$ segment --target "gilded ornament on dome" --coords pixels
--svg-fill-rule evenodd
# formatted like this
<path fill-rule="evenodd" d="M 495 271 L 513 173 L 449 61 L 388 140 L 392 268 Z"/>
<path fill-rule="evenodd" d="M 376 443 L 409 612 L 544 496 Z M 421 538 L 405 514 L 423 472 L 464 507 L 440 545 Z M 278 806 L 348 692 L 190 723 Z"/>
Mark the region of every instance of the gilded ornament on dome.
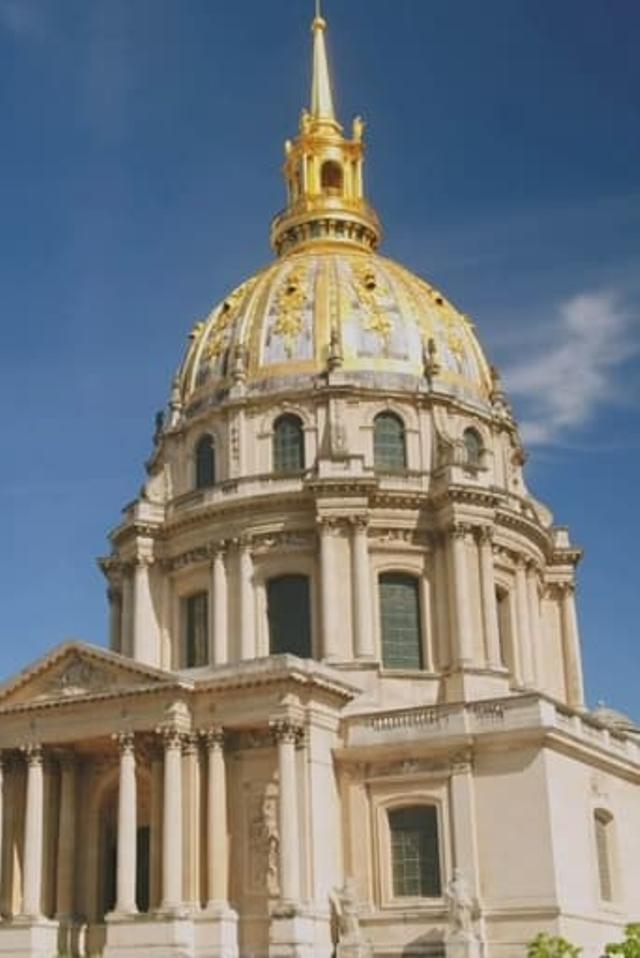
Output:
<path fill-rule="evenodd" d="M 367 331 L 377 333 L 387 345 L 393 329 L 393 323 L 382 301 L 389 293 L 387 285 L 376 273 L 370 265 L 363 265 L 358 263 L 353 265 L 353 271 L 356 281 L 356 293 L 359 301 L 364 307 L 367 315 L 363 322 L 363 328 Z"/>
<path fill-rule="evenodd" d="M 219 308 L 212 324 L 206 345 L 203 351 L 203 359 L 208 362 L 217 360 L 224 349 L 227 331 L 235 318 L 237 314 L 240 301 L 245 291 L 251 284 L 245 283 L 238 287 L 227 297 Z"/>
<path fill-rule="evenodd" d="M 302 268 L 298 267 L 291 270 L 287 275 L 276 297 L 275 307 L 277 315 L 270 332 L 283 339 L 286 356 L 290 359 L 293 354 L 295 342 L 303 328 L 303 311 L 307 301 L 305 287 L 306 273 Z"/>

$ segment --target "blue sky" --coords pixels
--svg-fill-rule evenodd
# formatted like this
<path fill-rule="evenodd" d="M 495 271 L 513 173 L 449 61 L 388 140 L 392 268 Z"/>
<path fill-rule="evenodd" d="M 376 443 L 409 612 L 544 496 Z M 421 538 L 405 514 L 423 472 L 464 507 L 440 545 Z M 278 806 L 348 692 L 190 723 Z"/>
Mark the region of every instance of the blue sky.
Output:
<path fill-rule="evenodd" d="M 293 134 L 308 90 L 310 0 L 0 0 L 1 233 L 0 286 L 0 346 L 3 453 L 0 477 L 0 676 L 6 676 L 68 636 L 104 643 L 107 620 L 104 587 L 93 557 L 106 552 L 106 534 L 141 484 L 156 411 L 163 405 L 190 326 L 233 286 L 270 258 L 267 223 L 284 202 L 280 170 L 283 140 Z M 363 114 L 368 122 L 368 188 L 387 230 L 384 251 L 427 277 L 473 318 L 490 357 L 501 367 L 528 439 L 528 483 L 586 552 L 579 579 L 579 608 L 589 695 L 639 716 L 638 604 L 640 339 L 640 5 L 634 0 L 325 0 L 340 115 Z"/>

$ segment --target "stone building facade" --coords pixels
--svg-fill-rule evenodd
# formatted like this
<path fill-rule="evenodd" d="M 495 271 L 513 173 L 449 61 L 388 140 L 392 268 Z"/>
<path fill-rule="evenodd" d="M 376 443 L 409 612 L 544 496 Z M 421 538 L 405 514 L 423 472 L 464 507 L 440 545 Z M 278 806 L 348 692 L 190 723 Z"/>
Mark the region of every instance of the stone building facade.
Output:
<path fill-rule="evenodd" d="M 0 955 L 186 958 L 384 958 L 449 954 L 511 958 L 541 929 L 568 936 L 592 958 L 640 909 L 640 740 L 622 715 L 585 708 L 574 586 L 579 551 L 525 485 L 523 447 L 497 372 L 487 364 L 472 322 L 430 285 L 377 252 L 382 230 L 363 188 L 364 124 L 358 117 L 347 136 L 335 116 L 325 48 L 325 21 L 313 22 L 314 63 L 311 104 L 285 154 L 286 208 L 271 225 L 275 262 L 233 291 L 194 328 L 156 436 L 145 486 L 111 535 L 111 553 L 101 561 L 110 592 L 110 649 L 66 643 L 0 688 L 1 756 Z"/>

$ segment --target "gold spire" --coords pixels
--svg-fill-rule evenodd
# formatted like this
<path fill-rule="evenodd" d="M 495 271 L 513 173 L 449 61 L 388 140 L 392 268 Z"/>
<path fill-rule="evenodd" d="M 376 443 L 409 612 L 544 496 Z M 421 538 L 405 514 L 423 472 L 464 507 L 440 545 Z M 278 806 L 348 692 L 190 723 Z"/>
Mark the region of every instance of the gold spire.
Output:
<path fill-rule="evenodd" d="M 310 113 L 314 118 L 336 121 L 333 99 L 330 73 L 329 72 L 325 39 L 326 22 L 321 15 L 320 0 L 316 1 L 316 15 L 312 23 L 313 43 L 313 62 L 311 100 Z"/>
<path fill-rule="evenodd" d="M 312 23 L 313 45 L 312 85 L 310 111 L 303 109 L 297 138 L 286 142 L 284 173 L 287 189 L 287 206 L 273 221 L 271 232 L 272 245 L 280 256 L 303 245 L 326 243 L 354 246 L 371 250 L 377 248 L 381 237 L 381 228 L 376 213 L 366 202 L 363 183 L 364 143 L 364 123 L 360 117 L 354 117 L 351 138 L 346 137 L 335 113 L 325 42 L 326 20 L 321 16 L 320 1 L 316 0 L 316 14 Z"/>

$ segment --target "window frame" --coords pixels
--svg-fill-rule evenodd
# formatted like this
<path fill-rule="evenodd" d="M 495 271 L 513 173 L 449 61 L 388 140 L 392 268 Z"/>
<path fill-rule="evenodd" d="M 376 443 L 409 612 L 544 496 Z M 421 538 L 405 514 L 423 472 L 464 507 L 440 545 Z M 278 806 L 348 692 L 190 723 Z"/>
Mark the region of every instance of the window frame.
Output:
<path fill-rule="evenodd" d="M 298 476 L 303 475 L 306 469 L 306 452 L 305 423 L 301 416 L 295 412 L 287 410 L 281 413 L 273 420 L 271 442 L 271 470 L 274 475 L 279 477 L 288 476 Z M 287 422 L 290 423 L 295 423 L 299 431 L 299 435 L 300 465 L 295 468 L 283 468 L 278 465 L 277 458 L 278 428 Z"/>
<path fill-rule="evenodd" d="M 486 449 L 486 444 L 484 438 L 479 430 L 473 425 L 469 425 L 464 428 L 461 437 L 463 442 L 465 459 L 464 464 L 466 468 L 474 471 L 478 471 L 484 469 L 484 461 Z M 467 437 L 472 437 L 477 444 L 477 451 L 474 458 L 471 458 L 467 441 Z"/>
<path fill-rule="evenodd" d="M 217 475 L 218 467 L 217 445 L 214 435 L 210 432 L 205 432 L 200 435 L 194 443 L 192 456 L 193 462 L 193 488 L 198 491 L 204 490 L 214 487 L 219 479 Z M 210 466 L 211 476 L 210 481 L 200 482 L 200 470 L 201 464 L 200 455 L 200 451 L 204 443 L 208 443 L 208 453 L 210 457 Z"/>
<path fill-rule="evenodd" d="M 179 655 L 180 669 L 186 669 L 202 668 L 211 664 L 211 598 L 209 592 L 206 588 L 197 588 L 179 596 L 180 606 L 180 632 Z M 204 661 L 189 665 L 189 604 L 198 598 L 205 598 L 205 632 Z"/>
<path fill-rule="evenodd" d="M 428 785 L 421 779 L 402 777 L 402 782 L 371 779 L 370 783 L 373 842 L 373 895 L 379 908 L 392 912 L 418 910 L 438 914 L 444 906 L 446 890 L 452 867 L 451 823 L 448 792 L 449 774 L 444 772 L 429 777 Z M 388 815 L 390 811 L 423 805 L 434 806 L 436 810 L 441 893 L 439 897 L 398 896 L 394 895 L 391 850 L 391 835 Z"/>
<path fill-rule="evenodd" d="M 264 582 L 264 589 L 266 622 L 267 655 L 287 654 L 296 655 L 301 658 L 314 658 L 313 598 L 313 585 L 311 576 L 306 571 L 286 571 L 273 574 L 267 577 Z M 308 644 L 308 655 L 302 655 L 294 651 L 272 651 L 271 623 L 269 613 L 269 589 L 271 584 L 286 579 L 304 580 L 306 584 L 307 596 Z"/>
<path fill-rule="evenodd" d="M 373 417 L 372 426 L 372 459 L 374 472 L 401 475 L 406 473 L 408 469 L 407 425 L 403 416 L 393 409 L 382 409 Z M 378 441 L 378 426 L 382 420 L 393 421 L 400 426 L 400 432 L 402 455 L 402 464 L 387 464 L 379 461 L 378 454 L 381 447 Z"/>
<path fill-rule="evenodd" d="M 603 909 L 615 909 L 619 899 L 616 832 L 616 818 L 609 808 L 603 805 L 597 805 L 591 809 L 591 829 L 594 854 L 594 875 L 597 899 Z M 603 893 L 603 867 L 605 863 L 608 868 L 608 876 L 610 888 L 610 897 L 606 897 Z M 605 844 L 606 862 L 601 858 L 601 847 L 598 841 L 598 827 L 599 823 L 603 828 L 603 832 Z"/>
<path fill-rule="evenodd" d="M 387 809 L 387 818 L 389 833 L 389 837 L 391 881 L 391 889 L 393 898 L 397 900 L 410 901 L 426 899 L 431 901 L 443 899 L 443 885 L 441 843 L 437 805 L 422 803 L 417 804 L 403 805 Z M 396 867 L 398 863 L 394 853 L 394 835 L 406 830 L 393 827 L 392 817 L 409 812 L 428 812 L 433 819 L 435 839 L 436 865 L 435 874 L 437 885 L 437 894 L 425 894 L 422 890 L 416 894 L 399 892 L 396 888 Z M 424 875 L 420 874 L 418 881 L 422 887 Z"/>
<path fill-rule="evenodd" d="M 431 662 L 433 651 L 428 644 L 428 619 L 426 606 L 429 600 L 425 595 L 425 586 L 424 575 L 416 569 L 399 568 L 395 565 L 379 568 L 375 570 L 377 616 L 379 640 L 379 657 L 382 669 L 388 672 L 405 672 L 420 673 L 432 671 L 432 666 Z M 411 581 L 415 590 L 417 610 L 417 639 L 419 665 L 390 665 L 385 662 L 385 648 L 384 619 L 382 603 L 382 588 L 383 580 L 394 578 L 400 580 Z"/>

